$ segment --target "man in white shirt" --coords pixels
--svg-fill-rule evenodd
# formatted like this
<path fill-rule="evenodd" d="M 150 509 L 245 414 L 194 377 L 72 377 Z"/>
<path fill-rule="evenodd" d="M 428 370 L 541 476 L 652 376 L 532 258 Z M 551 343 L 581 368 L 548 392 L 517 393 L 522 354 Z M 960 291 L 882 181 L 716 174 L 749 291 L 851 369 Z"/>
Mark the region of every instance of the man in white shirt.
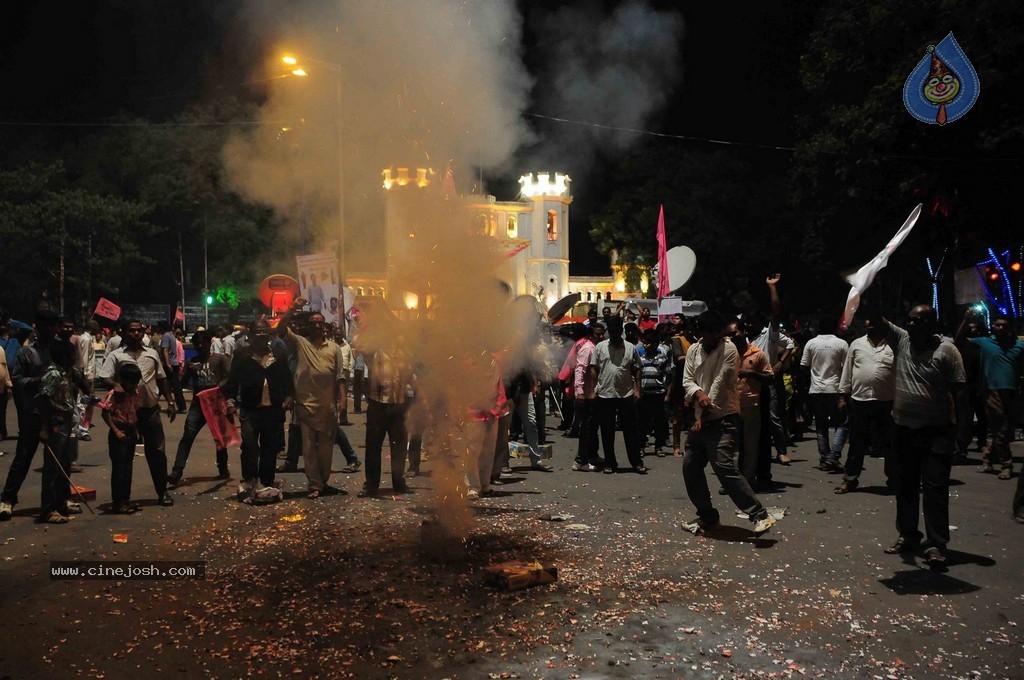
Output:
<path fill-rule="evenodd" d="M 795 342 L 780 330 L 782 307 L 777 287 L 782 275 L 777 273 L 765 280 L 769 290 L 771 317 L 767 323 L 753 316 L 747 327 L 751 331 L 762 328 L 759 334 L 752 338 L 748 335 L 749 342 L 766 354 L 771 364 L 774 378 L 767 384 L 769 398 L 761 400 L 762 410 L 761 414 L 762 430 L 761 440 L 762 455 L 771 455 L 771 445 L 775 447 L 775 461 L 785 465 L 791 463 L 787 451 L 789 435 L 786 429 L 786 410 L 785 405 L 786 395 L 783 366 L 795 349 Z M 770 460 L 767 467 L 770 471 Z"/>
<path fill-rule="evenodd" d="M 848 351 L 848 343 L 834 334 L 838 327 L 838 322 L 833 316 L 821 319 L 819 335 L 805 344 L 800 366 L 810 371 L 809 396 L 815 419 L 820 469 L 834 471 L 841 469 L 839 462 L 845 434 L 838 407 L 840 379 Z M 830 423 L 836 427 L 835 437 L 830 447 L 829 432 Z"/>
<path fill-rule="evenodd" d="M 888 464 L 894 431 L 892 409 L 895 392 L 895 354 L 892 346 L 887 340 L 888 328 L 877 320 L 869 319 L 865 320 L 868 332 L 851 343 L 844 365 L 840 383 L 839 411 L 848 413 L 850 445 L 845 465 L 843 482 L 833 491 L 837 494 L 845 494 L 857 488 L 866 450 L 872 433 L 876 434 L 887 463 L 886 472 L 888 478 Z"/>
<path fill-rule="evenodd" d="M 238 337 L 241 335 L 241 331 L 235 326 L 230 333 L 226 334 L 222 341 L 223 349 L 223 353 L 229 357 L 233 355 L 237 346 Z"/>
<path fill-rule="evenodd" d="M 91 384 L 96 376 L 96 352 L 94 346 L 95 336 L 99 329 L 97 322 L 91 320 L 86 325 L 85 330 L 78 336 L 78 347 L 79 353 L 82 363 L 82 368 L 84 376 Z"/>
<path fill-rule="evenodd" d="M 143 345 L 144 327 L 138 320 L 129 320 L 125 327 L 124 342 L 122 347 L 106 355 L 98 376 L 108 388 L 114 388 L 114 380 L 120 366 L 125 363 L 137 364 L 142 374 L 142 381 L 139 387 L 139 407 L 137 411 L 137 429 L 143 440 L 145 455 L 159 503 L 163 506 L 173 506 L 174 500 L 167 492 L 168 474 L 164 432 L 160 416 L 159 401 L 162 394 L 168 405 L 167 415 L 170 422 L 174 421 L 177 413 L 167 383 L 162 361 L 157 351 Z"/>
<path fill-rule="evenodd" d="M 701 340 L 691 345 L 686 354 L 682 384 L 687 398 L 695 404 L 696 420 L 688 435 L 683 463 L 683 475 L 687 493 L 697 510 L 697 519 L 682 528 L 698 534 L 719 528 L 719 513 L 714 507 L 704 471 L 709 462 L 731 499 L 755 523 L 754 534 L 765 533 L 775 522 L 738 469 L 738 458 L 740 433 L 738 379 L 738 351 L 733 343 L 723 340 L 724 321 L 721 315 L 714 311 L 705 311 L 697 320 Z"/>

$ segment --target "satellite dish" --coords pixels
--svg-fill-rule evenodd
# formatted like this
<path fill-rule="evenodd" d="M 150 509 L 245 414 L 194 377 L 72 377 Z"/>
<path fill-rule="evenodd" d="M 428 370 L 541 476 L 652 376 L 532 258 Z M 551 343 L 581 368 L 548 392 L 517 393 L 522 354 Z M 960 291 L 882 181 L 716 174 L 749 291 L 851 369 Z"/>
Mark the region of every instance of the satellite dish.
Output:
<path fill-rule="evenodd" d="M 666 257 L 667 261 L 669 291 L 676 291 L 688 282 L 695 270 L 696 264 L 696 256 L 693 250 L 686 246 L 677 246 L 667 251 Z"/>

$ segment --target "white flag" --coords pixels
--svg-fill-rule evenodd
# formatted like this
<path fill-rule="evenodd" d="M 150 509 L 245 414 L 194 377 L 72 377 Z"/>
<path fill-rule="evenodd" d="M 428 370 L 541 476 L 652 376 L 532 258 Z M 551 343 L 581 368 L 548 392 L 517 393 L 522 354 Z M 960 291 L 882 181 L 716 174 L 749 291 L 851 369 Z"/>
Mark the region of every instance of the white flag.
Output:
<path fill-rule="evenodd" d="M 872 283 L 875 277 L 887 264 L 889 258 L 907 237 L 913 228 L 921 213 L 922 205 L 918 204 L 900 228 L 882 251 L 847 279 L 851 286 L 843 316 L 842 327 L 847 328 L 852 321 L 860 302 L 861 295 Z"/>

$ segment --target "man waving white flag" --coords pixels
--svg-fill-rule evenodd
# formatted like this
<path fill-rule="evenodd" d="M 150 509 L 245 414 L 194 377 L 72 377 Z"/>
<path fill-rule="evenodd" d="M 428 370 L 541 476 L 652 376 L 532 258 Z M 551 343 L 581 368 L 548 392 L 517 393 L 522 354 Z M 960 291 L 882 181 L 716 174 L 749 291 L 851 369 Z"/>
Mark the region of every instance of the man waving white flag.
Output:
<path fill-rule="evenodd" d="M 907 237 L 913 228 L 921 213 L 922 205 L 918 204 L 900 228 L 882 251 L 847 279 L 851 286 L 842 320 L 842 328 L 847 328 L 852 321 L 860 302 L 861 295 L 872 284 L 875 277 L 887 264 L 889 258 Z"/>

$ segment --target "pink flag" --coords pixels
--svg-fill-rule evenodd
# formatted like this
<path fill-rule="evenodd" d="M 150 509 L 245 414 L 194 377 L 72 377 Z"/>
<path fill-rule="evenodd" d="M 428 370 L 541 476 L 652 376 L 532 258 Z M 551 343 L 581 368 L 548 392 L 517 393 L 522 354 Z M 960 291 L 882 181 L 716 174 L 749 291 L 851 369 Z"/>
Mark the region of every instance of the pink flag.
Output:
<path fill-rule="evenodd" d="M 456 195 L 456 191 L 451 160 L 449 160 L 442 182 L 442 191 L 445 198 L 451 198 Z"/>
<path fill-rule="evenodd" d="M 242 442 L 235 424 L 227 416 L 226 412 L 227 404 L 219 388 L 216 387 L 197 393 L 196 397 L 200 400 L 200 405 L 216 446 L 222 450 Z"/>
<path fill-rule="evenodd" d="M 180 322 L 184 323 L 185 318 L 184 311 L 179 308 L 175 310 L 174 321 L 175 323 Z"/>
<path fill-rule="evenodd" d="M 658 249 L 657 253 L 658 263 L 657 297 L 659 301 L 670 294 L 669 283 L 667 253 L 667 241 L 665 231 L 665 221 L 663 204 L 660 207 L 657 229 L 657 243 Z"/>
<path fill-rule="evenodd" d="M 94 314 L 96 316 L 101 316 L 115 321 L 121 317 L 121 308 L 112 302 L 102 297 L 98 301 Z"/>
<path fill-rule="evenodd" d="M 528 247 L 529 243 L 523 244 L 506 253 L 505 255 L 505 259 L 510 259 Z"/>

